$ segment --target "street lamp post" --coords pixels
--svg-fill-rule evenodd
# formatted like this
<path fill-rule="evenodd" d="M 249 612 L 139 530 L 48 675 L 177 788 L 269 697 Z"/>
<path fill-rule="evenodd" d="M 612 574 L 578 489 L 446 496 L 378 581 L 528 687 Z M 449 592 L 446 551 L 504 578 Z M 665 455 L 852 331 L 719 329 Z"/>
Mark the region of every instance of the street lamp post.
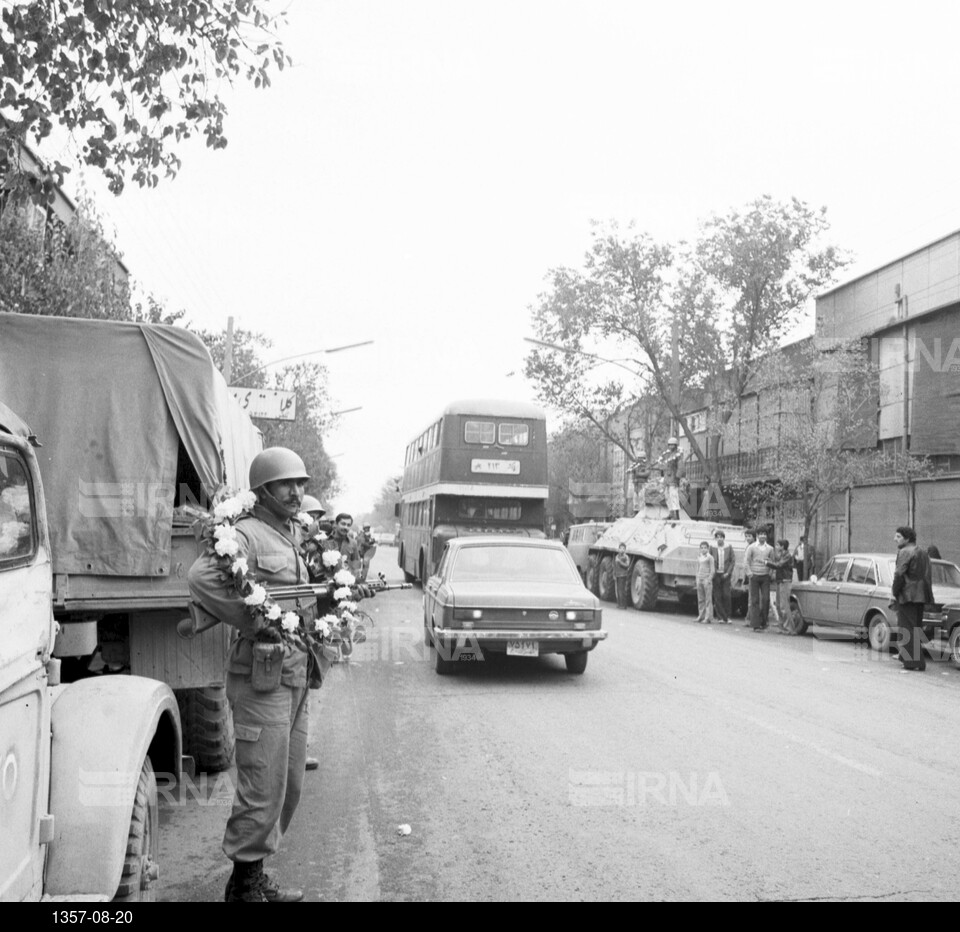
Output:
<path fill-rule="evenodd" d="M 244 373 L 236 378 L 235 382 L 240 382 L 245 378 L 270 366 L 296 359 L 319 354 L 330 354 L 359 347 L 373 344 L 374 340 L 368 340 L 360 342 L 326 349 L 319 349 L 286 357 L 268 362 Z"/>

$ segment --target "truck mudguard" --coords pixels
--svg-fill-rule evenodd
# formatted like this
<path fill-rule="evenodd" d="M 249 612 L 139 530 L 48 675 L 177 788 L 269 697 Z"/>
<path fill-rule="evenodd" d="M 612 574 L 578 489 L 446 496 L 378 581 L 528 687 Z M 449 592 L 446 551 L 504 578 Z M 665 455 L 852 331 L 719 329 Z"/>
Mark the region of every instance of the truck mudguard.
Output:
<path fill-rule="evenodd" d="M 84 679 L 68 686 L 54 687 L 55 696 L 51 716 L 52 739 L 50 811 L 54 817 L 54 836 L 46 859 L 45 895 L 99 895 L 112 898 L 120 882 L 137 783 L 145 756 L 149 753 L 157 773 L 181 776 L 181 734 L 177 702 L 170 688 L 157 681 L 135 676 L 103 676 Z"/>

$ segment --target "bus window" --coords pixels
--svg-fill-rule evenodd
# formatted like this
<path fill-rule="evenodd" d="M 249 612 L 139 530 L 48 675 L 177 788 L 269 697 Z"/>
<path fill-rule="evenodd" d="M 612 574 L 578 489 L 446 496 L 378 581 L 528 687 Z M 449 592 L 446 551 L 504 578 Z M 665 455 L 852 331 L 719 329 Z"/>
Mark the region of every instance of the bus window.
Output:
<path fill-rule="evenodd" d="M 526 446 L 529 442 L 529 428 L 526 424 L 508 423 L 501 423 L 499 426 L 499 444 L 506 446 Z"/>
<path fill-rule="evenodd" d="M 465 422 L 464 433 L 464 439 L 466 443 L 491 444 L 495 443 L 495 425 L 493 422 L 481 421 L 468 421 Z"/>

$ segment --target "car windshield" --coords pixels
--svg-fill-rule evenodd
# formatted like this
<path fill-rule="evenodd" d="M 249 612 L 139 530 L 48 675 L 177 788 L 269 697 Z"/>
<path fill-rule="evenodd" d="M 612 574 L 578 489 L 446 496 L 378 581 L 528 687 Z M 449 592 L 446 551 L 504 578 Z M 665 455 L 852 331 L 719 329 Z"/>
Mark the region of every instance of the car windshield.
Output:
<path fill-rule="evenodd" d="M 560 583 L 579 582 L 579 576 L 565 551 L 525 546 L 478 546 L 461 548 L 451 569 L 450 582 L 470 582 L 491 580 L 502 581 L 531 581 Z"/>

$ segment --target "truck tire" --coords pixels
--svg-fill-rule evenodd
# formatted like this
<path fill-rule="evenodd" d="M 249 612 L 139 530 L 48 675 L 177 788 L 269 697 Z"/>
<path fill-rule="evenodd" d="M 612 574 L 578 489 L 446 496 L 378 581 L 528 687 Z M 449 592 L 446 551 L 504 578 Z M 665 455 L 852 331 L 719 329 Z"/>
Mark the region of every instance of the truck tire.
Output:
<path fill-rule="evenodd" d="M 644 558 L 638 558 L 635 562 L 631 572 L 630 581 L 630 596 L 636 608 L 643 611 L 653 611 L 656 606 L 658 596 L 659 584 L 658 576 L 653 563 Z"/>
<path fill-rule="evenodd" d="M 139 902 L 154 902 L 156 898 L 156 882 L 159 876 L 159 816 L 156 779 L 151 761 L 148 755 L 144 760 L 138 781 L 127 839 L 126 852 L 119 885 L 113 900 L 116 903 Z"/>
<path fill-rule="evenodd" d="M 616 592 L 614 578 L 614 558 L 609 555 L 603 557 L 599 564 L 598 579 L 599 596 L 602 600 L 609 601 L 616 601 Z"/>
<path fill-rule="evenodd" d="M 599 598 L 599 570 L 596 558 L 590 558 L 585 575 L 585 587 Z"/>
<path fill-rule="evenodd" d="M 229 769 L 234 753 L 234 733 L 232 716 L 223 686 L 176 690 L 182 725 L 184 752 L 194 757 L 197 772 L 215 773 Z"/>

